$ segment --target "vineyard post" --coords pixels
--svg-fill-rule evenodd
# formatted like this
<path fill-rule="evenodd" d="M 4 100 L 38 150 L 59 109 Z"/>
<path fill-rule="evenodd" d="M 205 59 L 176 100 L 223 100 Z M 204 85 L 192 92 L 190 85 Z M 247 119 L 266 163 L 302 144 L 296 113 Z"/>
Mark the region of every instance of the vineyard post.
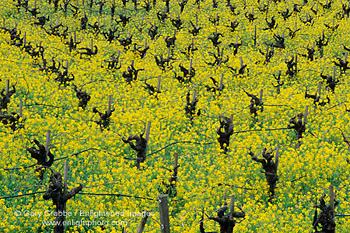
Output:
<path fill-rule="evenodd" d="M 3 28 L 7 28 L 4 26 L 6 26 L 5 21 L 5 17 L 3 17 Z"/>
<path fill-rule="evenodd" d="M 279 144 L 277 144 L 276 149 L 275 164 L 277 169 L 279 162 Z"/>
<path fill-rule="evenodd" d="M 76 40 L 76 31 L 74 31 L 74 44 L 75 46 L 77 41 Z"/>
<path fill-rule="evenodd" d="M 192 103 L 194 103 L 196 99 L 196 91 L 195 89 L 192 97 Z"/>
<path fill-rule="evenodd" d="M 94 46 L 93 42 L 93 38 L 91 38 L 91 51 L 93 51 L 93 44 Z"/>
<path fill-rule="evenodd" d="M 320 57 L 323 58 L 324 52 L 324 46 L 321 46 L 320 49 Z M 324 39 L 324 34 L 325 30 L 323 28 L 322 35 L 322 39 Z"/>
<path fill-rule="evenodd" d="M 238 58 L 240 59 L 240 65 L 242 69 L 243 67 L 243 58 L 242 57 Z"/>
<path fill-rule="evenodd" d="M 158 76 L 158 80 L 157 87 L 158 92 L 160 92 L 161 76 Z"/>
<path fill-rule="evenodd" d="M 344 62 L 346 65 L 347 61 L 348 53 L 346 52 L 345 51 L 344 58 Z"/>
<path fill-rule="evenodd" d="M 137 233 L 142 233 L 146 224 L 148 217 L 149 213 L 146 209 L 143 213 L 141 222 L 140 223 L 138 228 Z"/>
<path fill-rule="evenodd" d="M 170 188 L 175 190 L 170 191 L 170 193 L 175 194 L 174 197 L 176 194 L 176 185 L 178 169 L 179 165 L 178 164 L 178 153 L 174 153 L 174 160 L 173 175 L 172 173 L 170 180 L 169 178 Z"/>
<path fill-rule="evenodd" d="M 149 138 L 151 125 L 151 121 L 148 121 L 147 124 L 146 135 L 145 140 L 146 138 L 146 153 L 147 151 L 147 150 L 149 142 Z"/>
<path fill-rule="evenodd" d="M 230 213 L 233 213 L 234 212 L 235 200 L 235 196 L 233 195 L 230 196 L 231 199 L 229 209 L 230 207 Z"/>
<path fill-rule="evenodd" d="M 307 121 L 308 110 L 308 106 L 305 107 L 304 120 L 303 124 L 304 122 L 304 127 L 306 125 Z"/>
<path fill-rule="evenodd" d="M 170 233 L 169 213 L 168 206 L 168 199 L 167 195 L 163 194 L 162 194 L 158 196 L 159 200 L 159 209 L 161 228 L 161 233 Z"/>
<path fill-rule="evenodd" d="M 178 153 L 174 153 L 174 166 L 173 170 L 175 171 L 176 168 L 177 170 L 178 162 Z"/>
<path fill-rule="evenodd" d="M 109 95 L 108 106 L 107 114 L 109 115 L 111 112 L 111 107 L 112 99 L 112 95 Z"/>
<path fill-rule="evenodd" d="M 329 188 L 330 204 L 330 209 L 332 217 L 333 222 L 335 217 L 334 202 L 334 192 L 333 185 L 330 185 Z"/>
<path fill-rule="evenodd" d="M 318 91 L 317 91 L 319 98 L 321 95 L 321 87 L 322 83 L 320 80 L 318 87 Z"/>
<path fill-rule="evenodd" d="M 262 104 L 263 94 L 263 89 L 261 89 L 260 92 L 260 99 L 259 99 L 261 104 Z"/>
<path fill-rule="evenodd" d="M 222 90 L 223 88 L 223 74 L 221 74 L 220 84 L 219 89 Z"/>
<path fill-rule="evenodd" d="M 52 131 L 48 130 L 46 136 L 46 145 L 45 143 L 46 157 L 48 155 L 50 143 L 50 138 L 51 132 Z"/>
<path fill-rule="evenodd" d="M 24 32 L 23 42 L 23 46 L 27 45 L 26 44 L 26 32 Z"/>
<path fill-rule="evenodd" d="M 337 67 L 333 66 L 333 77 L 331 78 L 335 79 L 336 73 L 336 68 Z"/>
<path fill-rule="evenodd" d="M 6 95 L 8 95 L 9 91 L 9 81 L 7 78 L 6 83 Z"/>
<path fill-rule="evenodd" d="M 68 173 L 68 161 L 65 161 L 64 168 L 64 191 L 65 195 L 67 191 L 67 187 Z"/>
<path fill-rule="evenodd" d="M 296 53 L 295 58 L 295 72 L 298 72 L 298 57 Z"/>
<path fill-rule="evenodd" d="M 190 63 L 190 69 L 189 70 L 191 76 L 193 62 L 191 58 Z"/>
<path fill-rule="evenodd" d="M 20 100 L 19 111 L 19 115 L 22 119 L 22 112 L 23 106 L 23 102 L 24 101 Z"/>

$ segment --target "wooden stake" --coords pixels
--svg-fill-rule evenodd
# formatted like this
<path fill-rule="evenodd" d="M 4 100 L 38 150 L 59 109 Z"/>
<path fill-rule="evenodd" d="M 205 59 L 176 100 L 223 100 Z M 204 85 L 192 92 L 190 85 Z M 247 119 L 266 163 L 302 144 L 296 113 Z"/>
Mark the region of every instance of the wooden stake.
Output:
<path fill-rule="evenodd" d="M 48 130 L 46 136 L 46 144 L 45 145 L 46 155 L 48 155 L 50 143 L 50 138 L 51 132 L 52 131 Z"/>
<path fill-rule="evenodd" d="M 66 67 L 65 67 L 67 71 L 68 69 L 68 61 L 66 61 Z"/>
<path fill-rule="evenodd" d="M 26 32 L 24 32 L 23 43 L 24 47 L 26 44 Z"/>
<path fill-rule="evenodd" d="M 235 196 L 233 195 L 229 197 L 231 198 L 229 209 L 230 207 L 230 212 L 233 213 L 234 212 L 235 200 Z"/>
<path fill-rule="evenodd" d="M 162 194 L 158 196 L 159 200 L 159 209 L 160 217 L 161 229 L 161 233 L 170 233 L 169 213 L 168 206 L 168 199 L 167 195 L 163 194 Z"/>
<path fill-rule="evenodd" d="M 344 58 L 344 62 L 347 63 L 348 52 L 345 52 Z"/>
<path fill-rule="evenodd" d="M 5 21 L 5 17 L 3 17 L 3 28 L 7 28 L 4 26 L 6 26 Z"/>
<path fill-rule="evenodd" d="M 74 31 L 74 42 L 75 46 L 77 41 L 76 40 L 76 31 Z"/>
<path fill-rule="evenodd" d="M 19 115 L 22 119 L 22 114 L 23 104 L 22 100 L 20 100 L 19 111 Z"/>
<path fill-rule="evenodd" d="M 149 212 L 146 210 L 143 212 L 142 219 L 138 228 L 137 233 L 142 233 L 143 231 L 148 218 Z"/>
<path fill-rule="evenodd" d="M 319 96 L 321 96 L 321 86 L 322 82 L 319 82 L 318 91 L 317 90 L 316 96 L 317 94 L 317 92 Z"/>
<path fill-rule="evenodd" d="M 68 192 L 67 191 L 67 187 L 68 173 L 68 161 L 65 161 L 64 168 L 64 193 Z"/>
<path fill-rule="evenodd" d="M 94 46 L 93 41 L 93 37 L 91 40 L 91 49 L 93 52 L 93 44 Z"/>
<path fill-rule="evenodd" d="M 279 144 L 277 144 L 276 149 L 275 163 L 276 167 L 278 167 L 279 161 Z"/>
<path fill-rule="evenodd" d="M 296 53 L 295 58 L 295 69 L 297 73 L 298 70 L 298 57 Z"/>
<path fill-rule="evenodd" d="M 178 163 L 178 153 L 174 153 L 174 165 L 173 170 L 177 169 Z"/>
<path fill-rule="evenodd" d="M 111 107 L 112 99 L 112 95 L 109 95 L 108 108 L 108 116 L 111 112 Z"/>
<path fill-rule="evenodd" d="M 190 73 L 192 70 L 192 58 L 190 61 Z"/>
<path fill-rule="evenodd" d="M 336 74 L 336 68 L 337 67 L 333 66 L 333 80 L 335 78 Z"/>
<path fill-rule="evenodd" d="M 304 127 L 306 125 L 307 121 L 308 110 L 308 106 L 306 106 L 305 108 L 304 119 L 304 123 L 303 121 Z"/>
<path fill-rule="evenodd" d="M 233 114 L 231 114 L 230 117 L 231 122 L 233 122 Z"/>
<path fill-rule="evenodd" d="M 240 59 L 240 65 L 242 69 L 243 66 L 243 58 L 242 57 L 238 58 Z"/>
<path fill-rule="evenodd" d="M 161 77 L 162 76 L 158 76 L 157 90 L 160 91 Z"/>
<path fill-rule="evenodd" d="M 145 138 L 148 144 L 149 141 L 149 138 L 151 125 L 151 121 L 148 121 L 147 126 L 146 133 L 146 137 Z"/>
<path fill-rule="evenodd" d="M 329 188 L 330 203 L 330 207 L 333 220 L 335 216 L 334 203 L 334 194 L 333 185 L 330 185 Z"/>
<path fill-rule="evenodd" d="M 6 83 L 6 95 L 8 95 L 9 91 L 9 81 L 7 78 Z"/>
<path fill-rule="evenodd" d="M 261 89 L 260 92 L 260 103 L 262 103 L 263 93 L 263 89 Z"/>
<path fill-rule="evenodd" d="M 223 74 L 221 74 L 220 84 L 219 89 L 222 90 L 223 88 Z"/>
<path fill-rule="evenodd" d="M 192 101 L 192 103 L 194 103 L 196 99 L 196 90 L 194 90 Z"/>

